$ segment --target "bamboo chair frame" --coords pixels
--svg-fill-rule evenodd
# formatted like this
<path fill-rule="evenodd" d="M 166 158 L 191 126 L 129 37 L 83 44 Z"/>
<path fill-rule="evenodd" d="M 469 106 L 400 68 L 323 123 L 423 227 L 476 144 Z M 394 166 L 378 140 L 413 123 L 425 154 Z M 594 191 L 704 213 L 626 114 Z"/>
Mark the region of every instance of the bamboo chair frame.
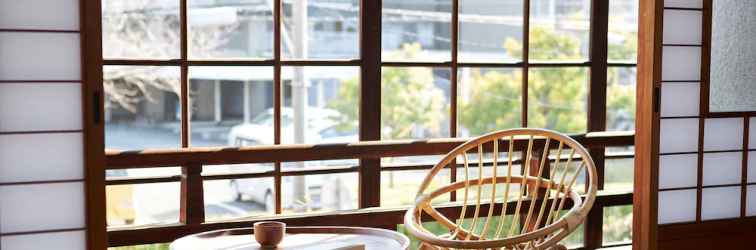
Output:
<path fill-rule="evenodd" d="M 595 164 L 586 149 L 575 140 L 565 135 L 550 130 L 524 128 L 499 131 L 480 136 L 459 146 L 450 152 L 432 168 L 420 186 L 415 203 L 406 213 L 404 219 L 405 226 L 410 234 L 420 240 L 425 249 L 565 249 L 559 242 L 583 223 L 595 200 L 597 189 L 597 177 Z M 459 190 L 463 192 L 462 207 L 457 222 L 451 220 L 434 208 L 431 202 L 436 197 Z M 464 179 L 430 191 L 428 189 L 435 176 L 443 169 L 451 164 L 455 164 L 461 155 L 464 168 Z M 439 235 L 431 233 L 422 226 L 421 219 L 424 213 L 449 230 L 449 234 Z M 491 144 L 493 156 L 493 176 L 483 178 L 484 155 L 482 150 L 487 143 Z M 523 174 L 512 174 L 516 140 L 527 140 L 527 147 L 522 151 L 520 167 Z M 499 151 L 499 144 L 508 141 L 507 156 L 506 174 L 501 175 L 497 174 Z M 587 188 L 584 199 L 572 188 L 582 172 L 587 170 Z M 477 151 L 478 178 L 470 178 L 471 163 L 468 157 L 469 151 Z M 504 228 L 504 222 L 508 216 L 506 212 L 510 203 L 514 203 L 514 213 L 509 220 L 511 224 L 508 229 Z M 482 200 L 481 191 L 486 184 L 492 188 L 491 200 Z M 534 147 L 535 140 L 545 140 L 540 154 Z M 572 202 L 572 206 L 566 213 L 562 214 L 567 198 Z M 473 188 L 478 195 L 473 199 L 473 203 L 468 203 L 469 194 Z M 497 184 L 503 184 L 505 191 L 498 196 L 496 188 Z M 465 217 L 473 221 L 467 230 L 462 221 Z M 469 207 L 474 207 L 472 219 L 467 215 Z M 482 206 L 488 206 L 488 211 L 485 215 L 481 214 Z M 475 226 L 482 222 L 483 228 L 478 233 Z M 488 228 L 496 229 L 494 235 L 488 235 Z M 570 169 L 573 159 L 579 167 Z M 512 185 L 519 185 L 519 190 L 513 192 Z M 498 223 L 492 223 L 491 218 L 499 217 Z M 499 214 L 494 212 L 497 207 L 501 207 Z M 551 156 L 554 149 L 556 154 Z"/>

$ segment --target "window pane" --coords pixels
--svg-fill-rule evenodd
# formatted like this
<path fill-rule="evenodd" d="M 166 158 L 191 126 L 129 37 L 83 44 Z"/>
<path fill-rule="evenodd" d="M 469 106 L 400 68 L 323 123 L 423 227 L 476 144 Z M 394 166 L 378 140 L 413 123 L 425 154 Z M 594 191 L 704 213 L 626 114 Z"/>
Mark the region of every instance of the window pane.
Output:
<path fill-rule="evenodd" d="M 608 61 L 628 61 L 635 62 L 637 58 L 638 17 L 638 7 L 639 1 L 633 0 L 610 0 L 609 5 L 608 45 Z"/>
<path fill-rule="evenodd" d="M 477 136 L 498 130 L 521 127 L 522 101 L 522 71 L 518 69 L 484 68 L 461 68 L 459 75 L 458 107 L 459 137 L 466 137 Z"/>
<path fill-rule="evenodd" d="M 181 117 L 179 67 L 127 66 L 107 66 L 103 68 L 104 73 L 103 86 L 105 90 L 105 147 L 111 149 L 130 150 L 148 148 L 175 148 L 180 147 L 181 128 L 180 123 Z"/>
<path fill-rule="evenodd" d="M 358 0 L 283 0 L 283 9 L 282 50 L 285 58 L 303 59 L 314 58 L 343 59 L 359 58 L 359 21 L 360 5 Z M 307 27 L 305 30 L 299 27 Z"/>
<path fill-rule="evenodd" d="M 282 111 L 281 118 L 282 143 L 286 144 L 317 143 L 334 143 L 358 141 L 358 117 L 360 89 L 359 67 L 314 67 L 283 67 Z M 301 103 L 302 111 L 297 108 L 299 103 Z M 307 82 L 306 86 L 302 86 L 301 82 Z M 298 120 L 301 113 L 302 119 Z"/>
<path fill-rule="evenodd" d="M 628 205 L 624 206 L 604 207 L 604 219 L 602 231 L 603 231 L 603 244 L 606 245 L 614 243 L 626 243 L 632 241 L 632 205 Z"/>
<path fill-rule="evenodd" d="M 384 67 L 382 71 L 381 88 L 381 109 L 382 139 L 386 140 L 395 139 L 426 138 L 449 137 L 449 122 L 450 70 L 445 68 L 409 67 L 402 68 L 394 67 Z"/>
<path fill-rule="evenodd" d="M 112 185 L 106 187 L 107 219 L 109 227 L 162 224 L 175 223 L 179 221 L 180 193 L 180 185 L 177 181 L 170 183 L 143 184 L 133 185 Z"/>
<path fill-rule="evenodd" d="M 543 60 L 563 61 L 588 60 L 590 15 L 590 1 L 580 0 L 531 0 L 530 25 L 530 60 L 536 61 Z"/>
<path fill-rule="evenodd" d="M 242 179 L 207 181 L 204 182 L 204 188 L 205 216 L 207 221 L 213 221 L 235 219 L 246 217 L 266 215 L 272 215 L 275 211 L 274 181 L 273 178 L 257 178 L 255 179 Z"/>
<path fill-rule="evenodd" d="M 623 159 L 605 159 L 605 183 L 604 190 L 612 190 L 631 191 L 633 190 L 634 162 L 634 158 L 627 158 Z"/>
<path fill-rule="evenodd" d="M 123 0 L 102 0 L 102 19 L 103 53 L 104 58 L 139 58 L 168 59 L 180 57 L 180 40 L 179 1 Z"/>
<path fill-rule="evenodd" d="M 384 0 L 382 14 L 382 58 L 390 60 L 448 61 L 451 57 L 451 35 L 451 0 L 421 1 Z"/>
<path fill-rule="evenodd" d="M 637 71 L 635 67 L 609 67 L 607 73 L 607 125 L 607 131 L 625 131 L 634 130 L 635 126 L 636 98 L 635 97 L 636 93 Z"/>
<path fill-rule="evenodd" d="M 358 206 L 358 178 L 357 173 L 341 173 L 339 174 L 323 174 L 300 176 L 284 176 L 282 179 L 282 202 L 284 214 L 312 212 L 323 212 L 356 209 Z M 345 160 L 314 161 L 283 163 L 282 167 L 285 172 L 292 172 L 322 168 L 343 168 L 357 165 L 357 160 L 349 159 Z"/>
<path fill-rule="evenodd" d="M 408 206 L 413 205 L 422 180 L 428 175 L 429 170 L 412 170 L 410 171 L 383 171 L 381 174 L 381 207 L 387 207 Z M 428 188 L 429 192 L 443 186 L 450 184 L 450 172 L 447 168 L 439 172 L 434 178 Z M 434 199 L 432 203 L 446 203 L 450 201 L 448 193 Z"/>
<path fill-rule="evenodd" d="M 523 7 L 523 0 L 505 0 L 501 1 L 459 1 L 460 12 L 459 21 L 459 61 L 471 61 L 514 62 L 522 60 Z"/>
<path fill-rule="evenodd" d="M 271 5 L 265 1 L 247 0 L 223 1 L 190 0 L 188 12 L 188 29 L 189 56 L 195 58 L 272 58 L 273 40 L 273 18 Z"/>
<path fill-rule="evenodd" d="M 528 127 L 545 128 L 567 133 L 586 132 L 587 114 L 587 94 L 588 90 L 587 75 L 587 70 L 584 68 L 576 68 L 538 68 L 529 70 L 528 101 Z"/>
<path fill-rule="evenodd" d="M 273 102 L 274 86 L 272 81 L 273 75 L 273 69 L 269 67 L 190 67 L 189 71 L 190 91 L 190 116 L 191 146 L 246 146 L 264 144 L 273 144 Z"/>

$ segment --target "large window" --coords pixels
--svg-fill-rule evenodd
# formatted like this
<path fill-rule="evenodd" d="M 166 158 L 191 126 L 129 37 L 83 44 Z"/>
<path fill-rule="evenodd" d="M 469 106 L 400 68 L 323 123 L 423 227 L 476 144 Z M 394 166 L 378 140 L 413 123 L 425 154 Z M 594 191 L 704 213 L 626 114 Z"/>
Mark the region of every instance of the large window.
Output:
<path fill-rule="evenodd" d="M 634 130 L 637 0 L 352 0 L 102 0 L 102 10 L 105 106 L 105 146 L 109 149 L 108 184 L 108 222 L 112 228 L 137 225 L 194 224 L 267 215 L 335 211 L 379 206 L 396 207 L 411 204 L 418 180 L 439 156 L 443 145 L 426 142 L 411 146 L 411 153 L 376 153 L 363 158 L 364 151 L 349 149 L 347 143 L 362 141 L 473 137 L 501 129 L 520 127 L 546 128 L 572 134 L 617 130 Z M 191 154 L 191 149 L 235 152 L 293 144 L 341 145 L 344 152 L 332 159 L 293 155 L 246 161 L 233 157 L 207 162 L 200 160 L 137 161 L 151 152 L 117 153 L 144 149 Z M 631 160 L 627 147 L 606 148 L 592 145 L 592 153 L 602 171 L 607 165 L 607 188 L 620 192 L 632 190 Z M 603 212 L 607 230 L 621 230 L 604 236 L 610 242 L 626 242 L 630 235 L 612 221 L 628 219 L 628 208 L 598 205 L 598 215 L 586 224 L 585 232 L 601 231 Z M 580 231 L 571 238 L 574 246 L 601 247 L 602 237 Z M 440 174 L 448 178 L 437 185 L 456 181 L 456 169 Z M 609 144 L 625 146 L 618 135 Z"/>

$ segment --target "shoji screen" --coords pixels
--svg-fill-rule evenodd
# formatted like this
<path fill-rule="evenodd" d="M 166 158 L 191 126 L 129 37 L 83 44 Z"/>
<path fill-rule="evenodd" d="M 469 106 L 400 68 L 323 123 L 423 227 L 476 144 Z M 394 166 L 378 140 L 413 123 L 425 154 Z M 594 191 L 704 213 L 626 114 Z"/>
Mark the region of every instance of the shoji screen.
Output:
<path fill-rule="evenodd" d="M 0 0 L 0 250 L 29 249 L 86 249 L 85 189 L 82 102 L 81 35 L 79 31 L 79 0 Z"/>
<path fill-rule="evenodd" d="M 706 57 L 706 18 L 706 2 L 699 0 L 665 0 L 663 20 L 661 90 L 659 131 L 658 202 L 658 225 L 682 223 L 703 223 L 715 220 L 741 218 L 756 214 L 756 186 L 748 185 L 756 180 L 756 166 L 753 152 L 749 153 L 748 147 L 753 148 L 753 142 L 749 142 L 748 136 L 753 137 L 753 118 L 746 116 L 727 114 L 708 114 L 704 111 L 708 104 L 702 97 L 709 91 L 705 87 L 707 73 L 702 71 L 707 63 L 701 59 Z"/>

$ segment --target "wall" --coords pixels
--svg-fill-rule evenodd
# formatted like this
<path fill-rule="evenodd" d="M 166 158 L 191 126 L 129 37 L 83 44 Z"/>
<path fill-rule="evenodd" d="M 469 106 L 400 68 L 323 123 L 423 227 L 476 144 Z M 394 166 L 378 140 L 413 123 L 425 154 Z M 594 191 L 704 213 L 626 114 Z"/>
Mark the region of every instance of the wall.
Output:
<path fill-rule="evenodd" d="M 82 111 L 82 72 L 81 41 L 79 15 L 80 11 L 79 0 L 0 0 L 0 249 L 6 250 L 27 249 L 48 249 L 73 250 L 87 248 L 84 141 Z"/>

